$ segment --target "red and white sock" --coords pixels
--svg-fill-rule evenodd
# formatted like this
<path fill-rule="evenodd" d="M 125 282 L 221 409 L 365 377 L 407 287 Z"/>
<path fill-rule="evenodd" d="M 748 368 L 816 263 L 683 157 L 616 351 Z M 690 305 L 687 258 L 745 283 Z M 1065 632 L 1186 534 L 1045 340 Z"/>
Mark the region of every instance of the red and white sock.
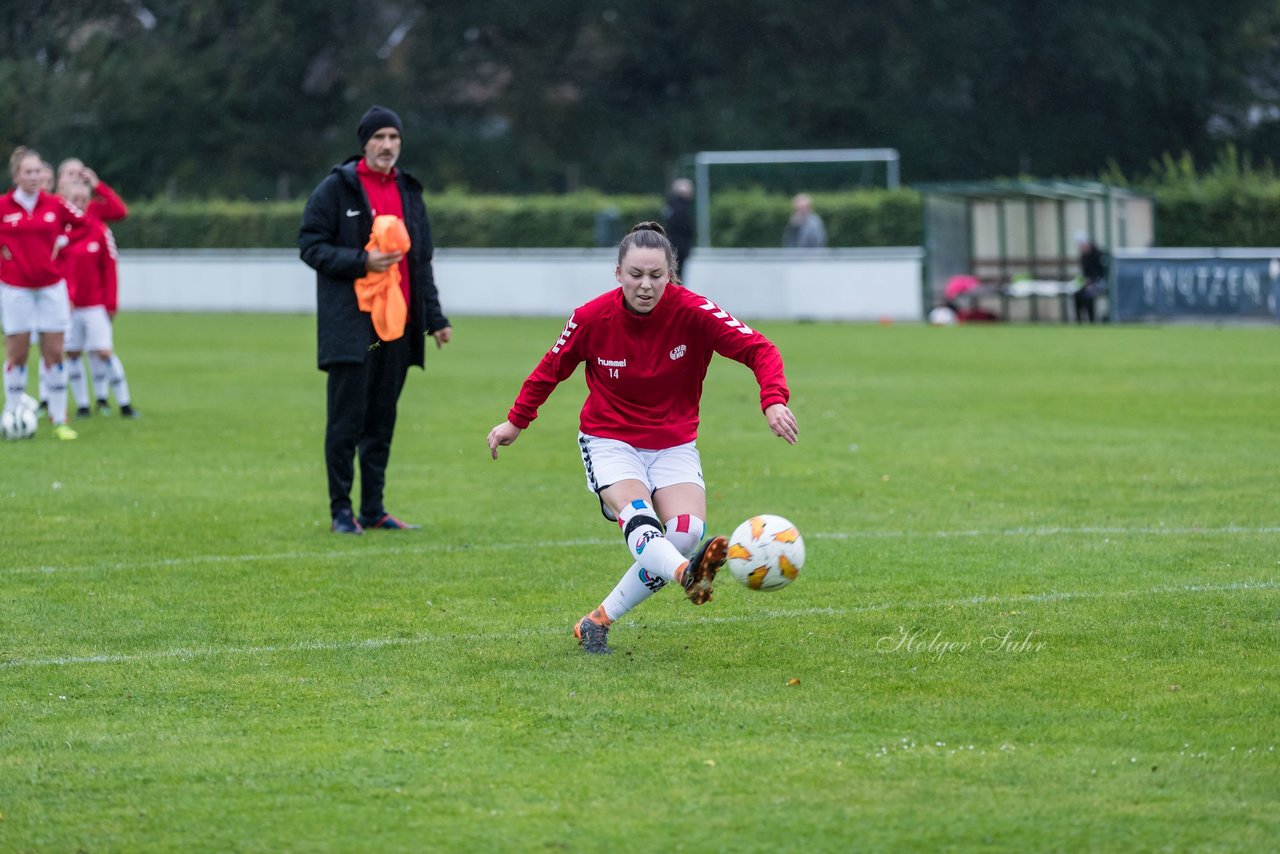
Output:
<path fill-rule="evenodd" d="M 4 368 L 4 385 L 5 403 L 4 408 L 8 410 L 17 408 L 26 389 L 27 379 L 26 365 L 17 366 L 6 360 Z"/>
<path fill-rule="evenodd" d="M 87 408 L 89 404 L 89 395 L 88 386 L 81 357 L 67 358 L 65 362 L 67 371 L 67 380 L 78 408 Z"/>
<path fill-rule="evenodd" d="M 648 501 L 637 499 L 621 509 L 618 515 L 618 522 L 623 531 L 625 540 L 635 562 L 651 576 L 667 581 L 673 580 L 678 569 L 688 561 L 664 535 L 654 510 Z"/>
<path fill-rule="evenodd" d="M 42 363 L 44 381 L 48 396 L 48 414 L 51 423 L 55 425 L 66 423 L 67 418 L 66 414 L 67 392 L 66 372 L 63 363 L 60 361 L 52 365 Z"/>
<path fill-rule="evenodd" d="M 610 622 L 618 619 L 654 594 L 666 584 L 667 580 L 651 574 L 638 563 L 633 563 L 601 605 Z M 696 551 L 705 530 L 705 523 L 697 517 L 686 514 L 672 518 L 666 524 L 666 539 L 687 559 Z"/>

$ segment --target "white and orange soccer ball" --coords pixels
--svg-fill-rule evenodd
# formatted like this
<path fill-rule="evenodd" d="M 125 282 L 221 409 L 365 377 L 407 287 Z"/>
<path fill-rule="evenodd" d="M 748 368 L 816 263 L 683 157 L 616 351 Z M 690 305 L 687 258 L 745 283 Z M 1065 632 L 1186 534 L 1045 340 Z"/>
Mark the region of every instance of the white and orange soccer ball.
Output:
<path fill-rule="evenodd" d="M 783 588 L 796 579 L 804 563 L 805 549 L 803 539 L 795 525 L 783 517 L 769 514 L 761 514 L 744 521 L 733 533 L 728 542 L 727 565 L 734 578 L 752 590 L 773 591 Z"/>

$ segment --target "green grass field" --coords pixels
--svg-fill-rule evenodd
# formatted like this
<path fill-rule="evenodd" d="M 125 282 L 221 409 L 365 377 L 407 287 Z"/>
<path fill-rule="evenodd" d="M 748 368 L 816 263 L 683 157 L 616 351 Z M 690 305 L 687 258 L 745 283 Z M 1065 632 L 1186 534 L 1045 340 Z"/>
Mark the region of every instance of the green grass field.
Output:
<path fill-rule="evenodd" d="M 342 538 L 329 533 L 321 446 L 324 400 L 310 317 L 122 315 L 116 336 L 143 420 L 88 419 L 74 444 L 49 437 L 0 446 L 0 851 L 426 851 L 1273 850 L 1280 839 L 1280 331 L 1275 328 L 994 326 L 988 328 L 760 323 L 786 356 L 802 441 L 790 448 L 767 431 L 749 371 L 729 361 L 712 364 L 700 441 L 715 532 L 760 511 L 788 515 L 807 537 L 808 562 L 797 583 L 776 594 L 752 593 L 723 575 L 714 602 L 697 610 L 667 589 L 616 625 L 609 658 L 582 655 L 569 627 L 609 591 L 628 562 L 621 538 L 585 490 L 575 439 L 582 374 L 560 388 L 532 429 L 493 463 L 484 444 L 524 376 L 559 333 L 563 319 L 455 319 L 456 342 L 409 377 L 392 459 L 387 506 L 426 530 Z"/>

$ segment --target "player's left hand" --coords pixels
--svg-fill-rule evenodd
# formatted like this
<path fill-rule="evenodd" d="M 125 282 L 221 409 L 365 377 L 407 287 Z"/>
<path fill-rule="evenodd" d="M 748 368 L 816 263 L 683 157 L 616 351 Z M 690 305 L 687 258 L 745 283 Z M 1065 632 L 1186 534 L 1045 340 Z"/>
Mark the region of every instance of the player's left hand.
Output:
<path fill-rule="evenodd" d="M 771 430 L 775 435 L 784 439 L 790 444 L 796 444 L 798 433 L 798 424 L 791 410 L 784 404 L 779 403 L 769 406 L 764 412 Z"/>
<path fill-rule="evenodd" d="M 430 333 L 436 342 L 437 349 L 442 349 L 443 345 L 451 341 L 452 333 L 451 327 L 448 326 Z"/>

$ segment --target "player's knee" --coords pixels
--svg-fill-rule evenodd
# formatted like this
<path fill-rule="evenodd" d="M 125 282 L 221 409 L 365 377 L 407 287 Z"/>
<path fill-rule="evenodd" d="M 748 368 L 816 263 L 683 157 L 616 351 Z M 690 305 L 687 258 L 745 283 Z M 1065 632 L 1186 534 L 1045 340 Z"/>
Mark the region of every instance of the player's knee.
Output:
<path fill-rule="evenodd" d="M 638 513 L 628 519 L 623 529 L 624 538 L 630 543 L 635 532 L 644 528 L 654 528 L 661 534 L 662 528 L 661 522 L 654 516 L 644 513 Z"/>
<path fill-rule="evenodd" d="M 693 515 L 684 514 L 668 520 L 666 527 L 668 540 L 687 558 L 692 556 L 700 544 L 705 532 L 705 521 Z"/>

